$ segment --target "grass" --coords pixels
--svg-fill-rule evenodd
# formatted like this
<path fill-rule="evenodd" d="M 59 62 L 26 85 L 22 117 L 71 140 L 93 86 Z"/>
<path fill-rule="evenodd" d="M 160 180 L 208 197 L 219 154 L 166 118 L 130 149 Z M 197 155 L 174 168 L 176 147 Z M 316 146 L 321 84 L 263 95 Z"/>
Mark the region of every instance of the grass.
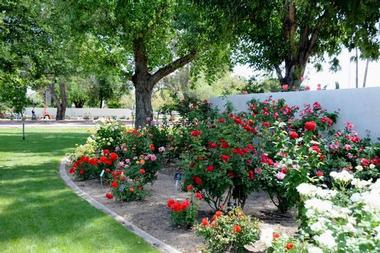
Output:
<path fill-rule="evenodd" d="M 87 131 L 82 128 L 50 128 L 28 128 L 25 142 L 21 138 L 20 129 L 10 128 L 0 128 L 0 249 L 2 253 L 9 252 L 13 253 L 26 252 L 159 252 L 141 239 L 125 229 L 111 218 L 91 206 L 85 201 L 76 196 L 61 180 L 58 173 L 59 162 L 66 153 L 71 151 L 75 144 L 84 142 L 88 135 Z"/>

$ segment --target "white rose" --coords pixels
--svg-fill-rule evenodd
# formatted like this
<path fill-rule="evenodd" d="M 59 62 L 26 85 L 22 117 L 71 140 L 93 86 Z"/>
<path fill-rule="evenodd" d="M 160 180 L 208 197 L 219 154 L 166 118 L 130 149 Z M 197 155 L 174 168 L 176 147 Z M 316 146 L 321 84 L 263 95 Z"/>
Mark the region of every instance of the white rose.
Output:
<path fill-rule="evenodd" d="M 308 249 L 308 253 L 323 253 L 323 250 L 321 248 L 314 246 L 309 246 Z"/>
<path fill-rule="evenodd" d="M 334 237 L 333 236 L 332 231 L 328 230 L 325 231 L 325 232 L 318 236 L 315 236 L 314 239 L 322 246 L 327 248 L 332 249 L 336 247 L 336 242 Z"/>
<path fill-rule="evenodd" d="M 374 169 L 376 166 L 374 164 L 370 164 L 369 167 L 370 169 Z"/>
<path fill-rule="evenodd" d="M 315 195 L 318 188 L 315 186 L 310 184 L 304 183 L 302 183 L 296 187 L 297 191 L 301 194 L 299 195 L 310 197 Z"/>
<path fill-rule="evenodd" d="M 360 165 L 358 165 L 354 168 L 358 171 L 362 171 L 363 169 L 364 168 Z"/>

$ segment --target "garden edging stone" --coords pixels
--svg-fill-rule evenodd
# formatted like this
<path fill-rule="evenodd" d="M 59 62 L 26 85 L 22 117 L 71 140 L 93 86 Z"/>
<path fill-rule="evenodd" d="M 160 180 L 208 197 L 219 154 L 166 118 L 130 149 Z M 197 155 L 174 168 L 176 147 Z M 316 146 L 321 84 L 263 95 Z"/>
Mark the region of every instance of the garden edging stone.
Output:
<path fill-rule="evenodd" d="M 59 169 L 59 173 L 65 184 L 71 188 L 73 192 L 99 210 L 109 215 L 113 218 L 119 223 L 123 225 L 128 230 L 140 237 L 148 243 L 158 249 L 162 252 L 171 253 L 180 253 L 182 252 L 156 238 L 125 219 L 109 208 L 99 202 L 92 197 L 77 186 L 73 180 L 71 179 L 67 173 L 66 168 L 65 158 L 61 160 Z"/>

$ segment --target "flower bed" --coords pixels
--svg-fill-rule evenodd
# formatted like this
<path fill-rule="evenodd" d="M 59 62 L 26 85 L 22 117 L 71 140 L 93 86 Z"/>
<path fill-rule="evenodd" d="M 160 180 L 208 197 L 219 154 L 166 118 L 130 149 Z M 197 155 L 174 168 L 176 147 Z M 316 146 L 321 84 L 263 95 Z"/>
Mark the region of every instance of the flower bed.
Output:
<path fill-rule="evenodd" d="M 296 237 L 262 231 L 262 237 L 269 247 L 267 252 L 326 252 L 330 250 L 338 252 L 356 252 L 363 249 L 374 253 L 378 248 L 378 242 L 376 233 L 368 232 L 378 230 L 380 216 L 374 201 L 368 202 L 370 198 L 378 199 L 377 184 L 380 173 L 380 148 L 378 144 L 372 144 L 368 138 L 360 138 L 349 122 L 343 130 L 336 130 L 332 128 L 338 117 L 337 113 L 325 111 L 320 104 L 316 102 L 301 109 L 287 104 L 285 100 L 268 99 L 263 101 L 252 100 L 249 104 L 249 112 L 236 114 L 229 108 L 223 113 L 214 112 L 205 102 L 193 107 L 184 125 L 166 129 L 154 127 L 141 130 L 128 130 L 117 122 L 109 121 L 102 123 L 94 134 L 71 155 L 72 165 L 69 171 L 79 179 L 103 178 L 110 188 L 105 197 L 110 200 L 114 198 L 125 201 L 142 200 L 146 197 L 146 185 L 155 181 L 164 157 L 170 159 L 180 158 L 176 172 L 177 183 L 186 194 L 184 198 L 172 198 L 166 204 L 173 225 L 191 227 L 198 218 L 199 200 L 205 201 L 217 215 L 222 214 L 229 223 L 220 223 L 220 229 L 216 218 L 211 221 L 204 219 L 197 227 L 198 233 L 206 238 L 207 250 L 214 252 L 226 250 L 241 250 L 243 246 L 256 240 L 258 232 L 255 220 L 244 220 L 242 211 L 250 195 L 256 191 L 265 191 L 282 214 L 297 206 L 300 225 L 300 235 Z M 247 229 L 245 236 L 240 237 L 240 232 Z M 353 225 L 360 226 L 359 230 L 352 230 Z M 218 242 L 220 236 L 229 240 Z M 202 120 L 196 118 L 197 113 Z M 335 210 L 338 214 L 332 216 Z"/>

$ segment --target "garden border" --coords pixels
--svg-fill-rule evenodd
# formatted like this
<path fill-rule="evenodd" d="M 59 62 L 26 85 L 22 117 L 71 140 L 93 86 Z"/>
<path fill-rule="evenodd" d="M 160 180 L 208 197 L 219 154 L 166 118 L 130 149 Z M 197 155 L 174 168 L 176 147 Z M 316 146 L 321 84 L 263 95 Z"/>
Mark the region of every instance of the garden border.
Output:
<path fill-rule="evenodd" d="M 78 187 L 75 183 L 69 176 L 67 173 L 66 167 L 65 158 L 63 158 L 60 163 L 59 170 L 60 177 L 62 178 L 66 185 L 72 189 L 74 193 L 89 203 L 94 207 L 110 216 L 119 223 L 123 225 L 127 229 L 136 235 L 140 237 L 145 241 L 162 252 L 171 253 L 180 253 L 182 252 L 169 245 L 141 229 L 118 214 L 112 210 L 96 200 L 87 193 Z"/>

